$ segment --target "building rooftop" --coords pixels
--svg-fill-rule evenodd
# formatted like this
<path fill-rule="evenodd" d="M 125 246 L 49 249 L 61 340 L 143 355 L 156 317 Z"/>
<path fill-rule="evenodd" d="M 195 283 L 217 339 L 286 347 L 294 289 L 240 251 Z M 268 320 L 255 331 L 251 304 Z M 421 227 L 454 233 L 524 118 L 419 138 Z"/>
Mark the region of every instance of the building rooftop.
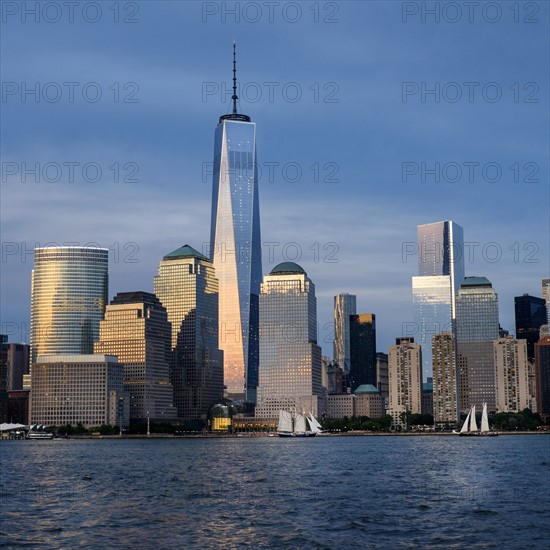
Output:
<path fill-rule="evenodd" d="M 278 274 L 301 274 L 308 275 L 303 268 L 297 264 L 293 262 L 284 262 L 279 264 L 272 269 L 270 273 L 271 275 Z"/>
<path fill-rule="evenodd" d="M 371 384 L 363 384 L 358 387 L 353 393 L 357 395 L 360 394 L 378 394 L 379 392 L 378 388 Z"/>
<path fill-rule="evenodd" d="M 134 291 L 130 292 L 120 292 L 111 300 L 110 304 L 113 305 L 129 304 L 144 303 L 160 303 L 157 297 L 153 294 L 148 292 L 140 291 Z"/>
<path fill-rule="evenodd" d="M 163 260 L 170 260 L 186 258 L 196 258 L 201 260 L 210 262 L 209 258 L 200 253 L 189 245 L 186 244 L 168 254 L 163 257 Z"/>
<path fill-rule="evenodd" d="M 473 276 L 469 277 L 465 277 L 463 281 L 460 286 L 462 287 L 477 286 L 483 286 L 492 287 L 491 283 L 486 277 Z"/>

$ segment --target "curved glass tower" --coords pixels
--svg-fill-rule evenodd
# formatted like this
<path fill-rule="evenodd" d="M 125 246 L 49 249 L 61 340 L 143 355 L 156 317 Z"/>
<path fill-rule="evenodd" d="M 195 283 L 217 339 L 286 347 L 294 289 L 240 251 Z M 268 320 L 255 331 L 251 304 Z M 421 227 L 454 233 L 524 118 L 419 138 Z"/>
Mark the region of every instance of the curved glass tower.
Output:
<path fill-rule="evenodd" d="M 235 54 L 234 48 L 233 112 L 220 117 L 215 135 L 210 251 L 219 285 L 219 346 L 224 352 L 224 378 L 227 396 L 234 399 L 244 399 L 249 403 L 255 403 L 258 378 L 258 299 L 262 275 L 258 187 L 256 163 L 256 126 L 247 115 L 237 113 Z"/>
<path fill-rule="evenodd" d="M 99 326 L 104 314 L 107 301 L 108 285 L 108 249 L 83 247 L 46 247 L 34 249 L 34 267 L 32 275 L 30 345 L 31 343 L 31 365 L 39 355 L 64 355 L 93 354 L 93 342 L 99 339 Z"/>

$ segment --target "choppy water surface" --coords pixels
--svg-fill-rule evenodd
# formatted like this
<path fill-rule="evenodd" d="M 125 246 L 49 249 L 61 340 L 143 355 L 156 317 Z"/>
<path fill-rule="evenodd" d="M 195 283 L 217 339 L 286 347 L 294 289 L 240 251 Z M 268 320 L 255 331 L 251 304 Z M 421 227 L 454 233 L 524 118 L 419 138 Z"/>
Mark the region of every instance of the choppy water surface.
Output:
<path fill-rule="evenodd" d="M 213 548 L 261 547 L 310 548 L 497 548 L 501 549 L 550 548 L 550 436 L 503 436 L 489 439 L 427 436 L 423 437 L 322 437 L 299 440 L 272 438 L 9 441 L 0 442 L 2 464 L 1 523 L 1 545 L 8 547 L 65 548 Z"/>

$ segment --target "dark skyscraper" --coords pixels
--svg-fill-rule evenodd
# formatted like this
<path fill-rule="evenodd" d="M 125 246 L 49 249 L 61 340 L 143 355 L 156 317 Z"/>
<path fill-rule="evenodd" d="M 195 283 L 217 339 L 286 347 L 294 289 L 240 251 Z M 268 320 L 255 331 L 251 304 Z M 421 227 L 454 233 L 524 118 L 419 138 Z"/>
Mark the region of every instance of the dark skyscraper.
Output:
<path fill-rule="evenodd" d="M 545 336 L 538 341 L 535 345 L 535 365 L 536 387 L 536 393 L 537 411 L 545 421 L 550 420 L 550 336 Z"/>
<path fill-rule="evenodd" d="M 361 385 L 366 384 L 377 385 L 376 374 L 376 335 L 375 314 L 359 314 L 350 316 L 350 371 L 349 375 L 351 390 L 353 392 Z"/>
<path fill-rule="evenodd" d="M 227 396 L 231 398 L 244 399 L 250 403 L 255 403 L 258 380 L 259 347 L 258 340 L 258 300 L 262 275 L 259 206 L 256 149 L 256 126 L 248 116 L 237 112 L 235 47 L 234 45 L 233 78 L 233 112 L 220 117 L 215 134 L 210 252 L 219 284 L 219 346 L 224 352 L 224 378 Z"/>
<path fill-rule="evenodd" d="M 544 299 L 526 294 L 514 298 L 515 308 L 516 339 L 527 339 L 527 351 L 529 360 L 534 360 L 534 344 L 539 340 L 540 328 L 542 325 L 547 324 L 547 316 L 546 303 Z"/>

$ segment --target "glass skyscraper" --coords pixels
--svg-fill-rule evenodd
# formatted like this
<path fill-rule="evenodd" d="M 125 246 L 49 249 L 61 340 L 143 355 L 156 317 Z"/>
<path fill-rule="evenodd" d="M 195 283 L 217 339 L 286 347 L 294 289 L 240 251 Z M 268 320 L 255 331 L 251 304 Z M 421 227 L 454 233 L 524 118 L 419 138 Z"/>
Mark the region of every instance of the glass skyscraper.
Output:
<path fill-rule="evenodd" d="M 185 420 L 206 419 L 209 407 L 223 397 L 223 356 L 218 347 L 218 283 L 211 261 L 187 244 L 163 257 L 154 280 L 154 292 L 166 310 L 168 319 L 171 324 L 171 340 L 172 354 L 171 380 L 173 387 L 175 404 L 178 410 L 178 417 Z"/>
<path fill-rule="evenodd" d="M 376 333 L 375 314 L 368 314 L 351 315 L 349 319 L 350 333 L 350 366 L 349 377 L 351 392 L 354 392 L 359 386 L 367 384 L 377 386 L 376 369 Z"/>
<path fill-rule="evenodd" d="M 103 317 L 108 297 L 108 249 L 83 247 L 46 247 L 34 249 L 34 268 L 32 274 L 30 343 L 31 347 L 31 366 L 39 355 L 72 355 L 93 353 L 93 343 L 99 338 L 99 324 Z"/>
<path fill-rule="evenodd" d="M 453 322 L 456 316 L 455 304 L 460 284 L 464 278 L 464 244 L 462 227 L 452 221 L 442 221 L 417 226 L 418 246 L 418 276 L 412 278 L 413 303 L 415 328 L 414 340 L 422 346 L 423 374 L 426 378 L 432 376 L 432 337 L 442 332 L 453 332 Z"/>
<path fill-rule="evenodd" d="M 210 253 L 219 283 L 219 323 L 220 347 L 224 352 L 224 378 L 228 397 L 245 400 L 250 403 L 255 403 L 258 380 L 258 299 L 262 275 L 259 204 L 256 150 L 256 126 L 248 116 L 237 112 L 236 78 L 234 57 L 234 79 L 233 112 L 220 117 L 215 133 Z"/>
<path fill-rule="evenodd" d="M 260 365 L 258 395 L 256 417 L 277 419 L 280 410 L 303 412 L 312 412 L 316 417 L 319 412 L 319 398 L 323 396 L 321 350 L 317 343 L 317 310 L 314 285 L 302 267 L 292 262 L 285 262 L 276 266 L 263 280 L 260 297 Z"/>
<path fill-rule="evenodd" d="M 456 302 L 456 333 L 458 356 L 458 400 L 461 411 L 467 411 L 474 403 L 479 409 L 484 401 L 488 404 L 488 410 L 496 410 L 495 379 L 495 370 L 493 341 L 499 338 L 499 328 L 498 297 L 491 284 L 485 277 L 466 277 L 460 287 Z"/>
<path fill-rule="evenodd" d="M 539 339 L 541 327 L 548 323 L 547 315 L 546 302 L 544 298 L 535 297 L 528 294 L 524 294 L 514 298 L 516 339 L 525 339 L 527 343 L 528 358 L 533 361 L 534 359 L 534 345 Z"/>
<path fill-rule="evenodd" d="M 349 374 L 350 364 L 350 315 L 356 315 L 356 296 L 346 293 L 340 293 L 334 297 L 334 340 L 333 349 L 334 359 L 345 372 Z"/>

